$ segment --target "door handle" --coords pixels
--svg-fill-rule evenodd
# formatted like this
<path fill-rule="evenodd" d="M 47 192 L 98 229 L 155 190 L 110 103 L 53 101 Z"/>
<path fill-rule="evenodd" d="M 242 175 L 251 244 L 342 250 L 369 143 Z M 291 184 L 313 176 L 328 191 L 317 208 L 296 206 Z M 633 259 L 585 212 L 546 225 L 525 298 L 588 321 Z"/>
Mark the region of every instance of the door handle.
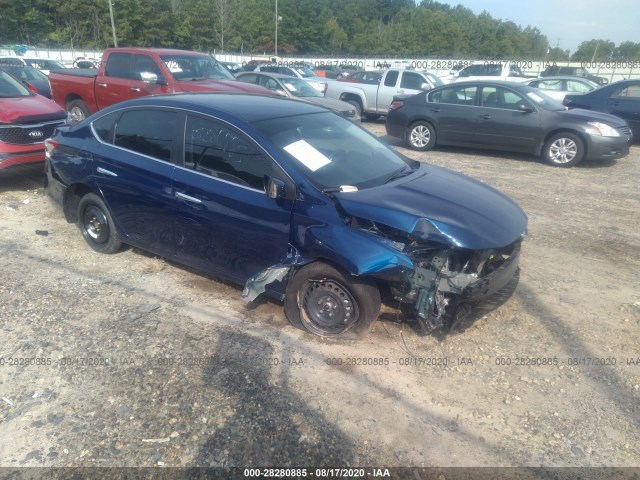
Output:
<path fill-rule="evenodd" d="M 431 111 L 433 111 L 434 113 L 438 113 L 442 110 L 439 108 L 432 108 Z"/>
<path fill-rule="evenodd" d="M 105 83 L 98 83 L 97 86 L 101 88 L 106 88 L 107 86 L 107 84 Z"/>
<path fill-rule="evenodd" d="M 492 118 L 491 115 L 487 114 L 483 114 L 485 115 L 481 115 L 481 118 L 487 120 L 491 119 Z"/>
<path fill-rule="evenodd" d="M 101 167 L 97 167 L 96 171 L 99 173 L 109 176 L 115 177 L 119 176 L 116 173 L 109 170 L 105 169 Z"/>
<path fill-rule="evenodd" d="M 190 196 L 180 192 L 175 192 L 175 197 L 179 199 L 184 200 L 188 202 L 199 204 L 203 203 L 200 199 Z"/>
<path fill-rule="evenodd" d="M 131 87 L 130 90 L 132 92 L 137 93 L 141 91 L 141 89 L 137 87 Z"/>

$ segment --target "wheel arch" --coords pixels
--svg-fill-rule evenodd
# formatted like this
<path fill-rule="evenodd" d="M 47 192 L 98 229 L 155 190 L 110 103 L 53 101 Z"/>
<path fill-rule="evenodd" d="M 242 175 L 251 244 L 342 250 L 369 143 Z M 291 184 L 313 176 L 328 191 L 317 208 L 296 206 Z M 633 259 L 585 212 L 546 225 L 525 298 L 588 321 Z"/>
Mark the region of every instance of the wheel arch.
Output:
<path fill-rule="evenodd" d="M 76 223 L 78 219 L 77 211 L 81 199 L 86 195 L 92 193 L 102 198 L 100 192 L 92 188 L 86 184 L 76 183 L 71 185 L 66 189 L 63 200 L 63 210 L 65 218 L 69 223 Z"/>
<path fill-rule="evenodd" d="M 549 131 L 545 134 L 538 146 L 536 154 L 541 155 L 544 147 L 552 136 L 563 133 L 569 133 L 578 137 L 582 141 L 584 150 L 584 154 L 583 158 L 587 158 L 589 151 L 588 135 L 581 131 L 573 128 L 567 127 L 560 127 Z"/>

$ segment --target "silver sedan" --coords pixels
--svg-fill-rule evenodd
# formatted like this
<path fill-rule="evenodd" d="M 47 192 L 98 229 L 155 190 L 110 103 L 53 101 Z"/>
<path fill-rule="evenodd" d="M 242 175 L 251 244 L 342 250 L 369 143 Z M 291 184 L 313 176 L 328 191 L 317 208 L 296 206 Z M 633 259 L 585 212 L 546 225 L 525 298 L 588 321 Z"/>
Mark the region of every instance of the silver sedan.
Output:
<path fill-rule="evenodd" d="M 600 87 L 598 84 L 585 78 L 566 76 L 557 76 L 553 77 L 544 77 L 532 79 L 524 82 L 526 84 L 544 91 L 544 93 L 560 102 L 562 102 L 566 94 L 575 94 L 586 93 Z"/>
<path fill-rule="evenodd" d="M 287 75 L 254 71 L 250 72 L 242 73 L 236 76 L 236 80 L 262 86 L 283 96 L 313 103 L 328 108 L 349 119 L 358 122 L 362 120 L 354 106 L 346 102 L 332 98 L 326 97 L 319 93 L 310 83 L 303 79 Z"/>

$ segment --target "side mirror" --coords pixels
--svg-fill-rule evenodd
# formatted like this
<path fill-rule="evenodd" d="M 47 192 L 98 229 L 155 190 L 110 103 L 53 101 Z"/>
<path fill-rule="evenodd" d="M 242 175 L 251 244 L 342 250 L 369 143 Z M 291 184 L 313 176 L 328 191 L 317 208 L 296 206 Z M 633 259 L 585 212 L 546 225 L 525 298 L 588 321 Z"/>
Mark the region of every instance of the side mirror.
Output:
<path fill-rule="evenodd" d="M 166 84 L 165 80 L 161 77 L 162 78 L 158 78 L 158 76 L 156 73 L 148 72 L 140 72 L 139 74 L 140 80 L 141 80 L 145 83 L 154 84 L 158 84 L 162 85 Z"/>
<path fill-rule="evenodd" d="M 282 180 L 275 178 L 269 177 L 267 183 L 267 193 L 270 199 L 275 199 L 284 198 L 285 194 L 285 184 Z"/>
<path fill-rule="evenodd" d="M 524 113 L 530 113 L 534 111 L 535 111 L 532 107 L 524 103 L 520 103 L 519 105 L 518 103 L 518 110 Z"/>
<path fill-rule="evenodd" d="M 426 83 L 422 83 L 420 87 L 420 90 L 425 91 L 427 91 L 431 89 L 431 87 L 428 83 L 424 82 Z"/>

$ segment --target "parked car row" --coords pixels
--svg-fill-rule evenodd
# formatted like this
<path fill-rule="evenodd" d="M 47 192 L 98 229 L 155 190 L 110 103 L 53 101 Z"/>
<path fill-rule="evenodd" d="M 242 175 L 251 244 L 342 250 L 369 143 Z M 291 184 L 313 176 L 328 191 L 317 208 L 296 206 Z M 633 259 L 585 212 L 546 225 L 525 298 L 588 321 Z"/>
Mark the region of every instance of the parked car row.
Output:
<path fill-rule="evenodd" d="M 97 71 L 73 70 L 49 75 L 57 105 L 35 93 L 6 71 L 0 68 L 0 167 L 41 159 L 45 148 L 46 191 L 60 205 L 67 221 L 76 224 L 88 245 L 99 253 L 115 253 L 126 243 L 243 285 L 242 297 L 251 302 L 264 293 L 284 303 L 285 314 L 292 324 L 318 336 L 361 339 L 379 315 L 382 295 L 396 300 L 424 332 L 454 328 L 467 320 L 479 304 L 510 294 L 517 284 L 520 246 L 528 222 L 525 214 L 514 202 L 487 185 L 452 172 L 409 159 L 353 122 L 364 111 L 367 116 L 386 115 L 387 134 L 403 139 L 413 149 L 426 151 L 437 145 L 459 145 L 533 153 L 555 166 L 569 167 L 585 159 L 619 158 L 627 155 L 633 136 L 629 123 L 615 116 L 582 109 L 569 109 L 530 85 L 505 81 L 470 80 L 446 84 L 430 73 L 391 68 L 367 84 L 363 75 L 350 83 L 329 78 L 326 98 L 303 78 L 269 71 L 269 64 L 236 77 L 209 55 L 166 49 L 110 49 Z M 594 95 L 590 108 L 601 108 L 603 92 L 610 92 L 603 103 L 617 107 L 640 96 L 640 84 L 633 82 L 596 89 L 580 98 Z M 75 108 L 81 110 L 73 125 L 68 119 Z M 85 88 L 92 110 L 79 95 Z M 128 99 L 116 95 L 126 90 Z"/>
<path fill-rule="evenodd" d="M 527 85 L 503 81 L 469 81 L 450 84 L 411 96 L 396 96 L 386 118 L 386 128 L 389 135 L 402 139 L 413 149 L 426 151 L 437 145 L 454 145 L 529 153 L 542 156 L 551 165 L 570 168 L 585 159 L 595 160 L 620 158 L 627 155 L 633 138 L 629 123 L 614 115 L 581 109 L 569 109 L 537 89 Z"/>

